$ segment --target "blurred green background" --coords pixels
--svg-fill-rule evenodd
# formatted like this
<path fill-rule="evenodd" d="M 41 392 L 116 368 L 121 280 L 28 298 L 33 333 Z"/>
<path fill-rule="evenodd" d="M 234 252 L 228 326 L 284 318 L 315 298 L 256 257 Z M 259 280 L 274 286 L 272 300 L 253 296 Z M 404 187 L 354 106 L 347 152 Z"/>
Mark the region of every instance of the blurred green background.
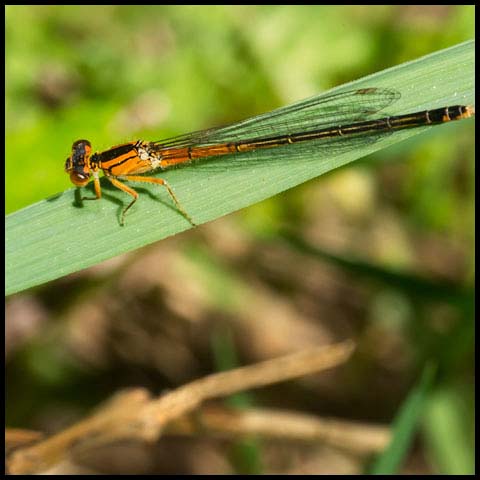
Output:
<path fill-rule="evenodd" d="M 258 403 L 365 421 L 390 422 L 407 394 L 425 358 L 435 358 L 442 369 L 423 420 L 422 431 L 405 465 L 403 473 L 473 473 L 474 121 L 440 127 L 226 218 L 8 299 L 7 306 L 7 425 L 53 431 L 84 415 L 86 410 L 125 385 L 143 385 L 155 391 L 177 386 L 220 367 L 215 345 L 233 342 L 241 364 L 349 336 L 359 343 L 359 356 L 339 380 L 278 387 L 256 396 Z M 62 168 L 74 140 L 87 137 L 97 151 L 136 138 L 153 140 L 236 121 L 307 97 L 365 75 L 474 38 L 474 6 L 6 6 L 6 209 L 8 213 L 72 187 Z M 342 472 L 342 466 L 331 465 L 331 472 Z M 281 234 L 288 225 L 290 241 Z"/>

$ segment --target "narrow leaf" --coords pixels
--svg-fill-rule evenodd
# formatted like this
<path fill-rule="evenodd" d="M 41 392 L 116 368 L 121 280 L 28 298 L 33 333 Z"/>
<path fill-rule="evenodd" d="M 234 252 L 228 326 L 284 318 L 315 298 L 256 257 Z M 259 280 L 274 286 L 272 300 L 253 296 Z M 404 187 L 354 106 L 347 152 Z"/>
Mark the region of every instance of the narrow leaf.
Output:
<path fill-rule="evenodd" d="M 128 214 L 124 228 L 119 225 L 119 215 L 130 200 L 126 194 L 102 182 L 103 198 L 99 201 L 79 201 L 81 195 L 72 188 L 7 216 L 6 221 L 6 294 L 10 294 L 60 277 L 191 228 L 189 222 L 178 212 L 165 191 L 160 186 L 135 186 L 141 197 Z M 289 161 L 282 156 L 269 162 L 255 162 L 255 154 L 250 155 L 250 160 L 232 168 L 227 160 L 221 169 L 213 168 L 211 161 L 157 174 L 172 184 L 179 201 L 198 225 L 246 207 L 357 159 L 419 133 L 425 128 L 395 132 L 373 143 L 360 144 L 355 148 L 330 154 L 324 150 Z M 402 97 L 384 113 L 392 115 L 451 105 L 472 104 L 474 96 L 474 42 L 470 41 L 375 74 L 335 89 L 338 91 L 369 87 L 383 87 L 399 91 Z M 89 196 L 93 194 L 91 186 L 83 189 Z M 59 168 L 63 168 L 63 159 L 59 159 Z"/>

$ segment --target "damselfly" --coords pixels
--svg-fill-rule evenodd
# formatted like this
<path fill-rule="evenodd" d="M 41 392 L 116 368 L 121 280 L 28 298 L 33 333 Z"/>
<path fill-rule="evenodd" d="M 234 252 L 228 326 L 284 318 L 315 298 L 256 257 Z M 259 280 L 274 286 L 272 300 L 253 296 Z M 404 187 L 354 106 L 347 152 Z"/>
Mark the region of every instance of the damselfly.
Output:
<path fill-rule="evenodd" d="M 101 190 L 99 176 L 100 169 L 114 186 L 129 194 L 133 199 L 122 212 L 120 222 L 123 226 L 126 213 L 138 199 L 138 192 L 120 181 L 148 182 L 164 186 L 178 209 L 193 226 L 193 221 L 181 204 L 166 179 L 145 176 L 141 175 L 155 170 L 163 170 L 193 162 L 220 156 L 231 155 L 234 162 L 249 152 L 262 149 L 270 149 L 273 155 L 280 150 L 289 157 L 307 151 L 312 154 L 334 138 L 337 145 L 354 145 L 353 139 L 373 141 L 396 130 L 415 128 L 468 118 L 476 114 L 473 106 L 456 105 L 399 115 L 368 119 L 400 99 L 400 92 L 384 88 L 364 88 L 326 96 L 317 97 L 230 125 L 191 133 L 162 141 L 151 142 L 140 140 L 118 145 L 102 152 L 93 153 L 89 140 L 79 140 L 73 143 L 71 155 L 66 160 L 65 169 L 73 183 L 80 187 L 86 186 L 93 175 L 95 196 L 82 199 L 101 199 Z"/>

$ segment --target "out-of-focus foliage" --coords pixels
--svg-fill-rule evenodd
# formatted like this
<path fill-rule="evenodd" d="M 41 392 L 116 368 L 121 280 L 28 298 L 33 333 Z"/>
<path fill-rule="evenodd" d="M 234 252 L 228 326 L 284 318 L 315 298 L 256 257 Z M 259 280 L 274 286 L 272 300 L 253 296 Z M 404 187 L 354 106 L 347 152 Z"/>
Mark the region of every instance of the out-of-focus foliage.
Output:
<path fill-rule="evenodd" d="M 87 137 L 98 150 L 134 138 L 158 139 L 185 132 L 237 120 L 320 92 L 338 84 L 471 38 L 473 23 L 468 7 L 427 11 L 420 8 L 366 7 L 323 8 L 319 7 L 174 6 L 11 6 L 6 9 L 6 80 L 7 126 L 6 137 L 7 213 L 71 186 L 63 170 L 63 163 L 74 140 Z"/>

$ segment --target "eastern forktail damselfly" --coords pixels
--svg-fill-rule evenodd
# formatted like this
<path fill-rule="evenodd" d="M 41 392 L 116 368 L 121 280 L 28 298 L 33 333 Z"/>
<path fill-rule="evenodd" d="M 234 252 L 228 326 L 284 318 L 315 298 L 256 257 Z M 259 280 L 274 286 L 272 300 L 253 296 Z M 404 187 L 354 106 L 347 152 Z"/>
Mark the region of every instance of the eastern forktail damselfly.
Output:
<path fill-rule="evenodd" d="M 96 197 L 86 197 L 82 199 L 101 199 L 101 190 L 99 176 L 100 169 L 114 186 L 129 194 L 133 199 L 122 212 L 120 222 L 123 226 L 126 213 L 138 199 L 138 193 L 133 189 L 119 180 L 159 184 L 165 187 L 177 208 L 191 224 L 196 225 L 181 205 L 167 180 L 141 175 L 156 170 L 163 170 L 193 162 L 220 156 L 233 155 L 233 161 L 254 150 L 269 149 L 274 154 L 282 149 L 283 155 L 294 157 L 300 153 L 314 154 L 316 149 L 331 148 L 354 147 L 353 139 L 370 142 L 394 131 L 438 124 L 472 117 L 476 113 L 473 106 L 455 105 L 400 115 L 369 118 L 400 99 L 400 93 L 391 89 L 374 87 L 354 90 L 326 96 L 317 97 L 230 125 L 191 133 L 162 141 L 151 142 L 140 140 L 118 145 L 102 152 L 93 153 L 89 140 L 79 140 L 73 143 L 71 155 L 66 160 L 65 169 L 73 183 L 79 187 L 87 186 L 92 175 Z"/>

